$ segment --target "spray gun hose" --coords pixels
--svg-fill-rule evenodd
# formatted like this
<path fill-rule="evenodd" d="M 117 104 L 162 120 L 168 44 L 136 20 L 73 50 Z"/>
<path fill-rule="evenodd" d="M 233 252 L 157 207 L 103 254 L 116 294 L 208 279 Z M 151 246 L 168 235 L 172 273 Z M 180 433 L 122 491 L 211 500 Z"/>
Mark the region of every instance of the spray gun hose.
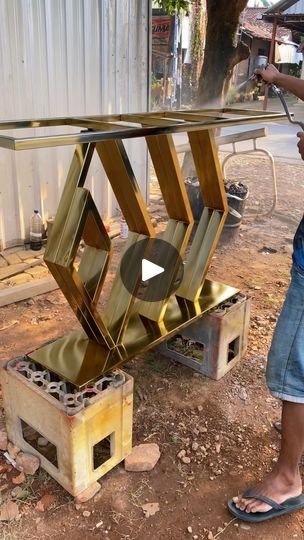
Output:
<path fill-rule="evenodd" d="M 304 131 L 304 122 L 294 120 L 292 117 L 288 107 L 287 103 L 283 94 L 282 90 L 272 83 L 270 86 L 278 97 L 279 98 L 286 113 L 288 120 L 291 124 L 300 126 L 303 131 Z"/>

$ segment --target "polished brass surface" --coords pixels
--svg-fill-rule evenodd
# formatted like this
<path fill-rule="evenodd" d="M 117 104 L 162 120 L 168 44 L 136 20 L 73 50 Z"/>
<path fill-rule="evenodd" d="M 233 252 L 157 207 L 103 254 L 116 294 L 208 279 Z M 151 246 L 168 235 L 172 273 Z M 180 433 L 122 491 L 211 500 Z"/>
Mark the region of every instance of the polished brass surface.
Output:
<path fill-rule="evenodd" d="M 78 117 L 47 119 L 40 119 L 5 122 L 0 123 L 0 131 L 35 128 L 44 127 L 69 126 L 75 126 L 92 129 L 91 131 L 53 135 L 41 135 L 21 137 L 14 137 L 4 134 L 0 135 L 0 147 L 15 150 L 22 150 L 67 145 L 74 145 L 84 143 L 118 139 L 134 138 L 168 133 L 189 132 L 241 124 L 262 122 L 286 118 L 286 113 L 268 112 L 223 108 L 223 109 L 204 109 L 189 111 L 181 111 L 154 113 L 146 113 L 84 117 Z M 142 117 L 146 118 L 155 117 L 167 119 L 168 125 L 162 125 L 138 127 L 121 125 L 121 129 L 117 129 L 117 121 L 122 122 L 136 123 L 142 125 Z M 104 124 L 113 121 L 116 125 L 111 127 L 105 129 Z M 189 114 L 201 115 L 200 121 L 195 115 L 189 122 Z M 177 119 L 175 123 L 169 122 L 172 117 Z M 215 115 L 208 118 L 210 112 Z M 97 122 L 101 123 L 98 127 Z M 206 118 L 205 113 L 208 113 Z"/>
<path fill-rule="evenodd" d="M 236 294 L 236 289 L 204 279 L 227 216 L 227 203 L 216 145 L 212 128 L 235 124 L 243 124 L 284 118 L 285 114 L 223 109 L 199 110 L 65 118 L 0 123 L 0 146 L 17 150 L 75 144 L 76 147 L 45 254 L 45 261 L 83 328 L 49 344 L 30 354 L 31 359 L 80 387 L 172 335 L 201 316 L 205 311 Z M 193 224 L 193 218 L 172 134 L 187 131 L 205 207 L 184 263 L 184 277 L 175 295 L 170 295 L 169 283 L 161 301 L 151 302 L 136 298 L 136 291 L 141 282 L 141 265 L 134 254 L 127 261 L 126 272 L 136 273 L 133 291 L 126 291 L 118 268 L 107 300 L 101 314 L 98 304 L 113 248 L 91 194 L 84 186 L 94 151 L 99 157 L 130 231 L 124 252 L 143 239 L 153 239 L 156 235 L 123 142 L 127 138 L 144 137 L 153 163 L 168 216 L 168 222 L 161 238 L 175 247 L 181 258 L 185 257 Z M 36 128 L 70 126 L 86 130 L 75 134 L 36 135 L 32 137 L 10 137 L 1 131 Z M 86 244 L 79 267 L 74 264 L 80 240 Z M 168 255 L 164 253 L 163 267 L 169 266 Z M 153 286 L 153 278 L 147 286 L 147 294 Z M 174 281 L 175 268 L 169 278 Z"/>
<path fill-rule="evenodd" d="M 112 367 L 123 363 L 139 354 L 145 352 L 198 319 L 203 313 L 235 295 L 239 290 L 216 282 L 205 280 L 204 288 L 198 301 L 194 303 L 186 302 L 180 304 L 174 296 L 170 298 L 164 322 L 164 332 L 154 324 L 148 327 L 138 315 L 134 313 L 125 330 L 123 343 L 115 349 L 110 350 L 88 339 L 87 335 L 80 330 L 44 346 L 29 355 L 31 359 L 56 373 L 63 379 L 67 379 L 78 387 L 82 387 L 94 380 L 104 371 L 109 371 Z"/>

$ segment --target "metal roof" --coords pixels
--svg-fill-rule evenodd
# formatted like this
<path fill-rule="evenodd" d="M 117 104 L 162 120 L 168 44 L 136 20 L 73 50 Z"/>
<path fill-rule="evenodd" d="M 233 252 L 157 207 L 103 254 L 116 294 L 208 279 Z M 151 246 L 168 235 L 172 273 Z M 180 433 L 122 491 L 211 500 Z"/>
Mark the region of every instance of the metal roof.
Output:
<path fill-rule="evenodd" d="M 304 0 L 281 0 L 274 5 L 269 9 L 261 16 L 264 21 L 272 22 L 276 19 L 279 24 L 291 30 L 299 32 L 304 34 Z"/>
<path fill-rule="evenodd" d="M 287 15 L 303 15 L 304 13 L 304 0 L 298 0 L 295 4 L 286 9 L 283 13 Z"/>
<path fill-rule="evenodd" d="M 265 12 L 265 15 L 272 14 L 270 15 L 277 14 L 303 14 L 304 12 L 304 0 L 281 0 L 275 4 Z"/>

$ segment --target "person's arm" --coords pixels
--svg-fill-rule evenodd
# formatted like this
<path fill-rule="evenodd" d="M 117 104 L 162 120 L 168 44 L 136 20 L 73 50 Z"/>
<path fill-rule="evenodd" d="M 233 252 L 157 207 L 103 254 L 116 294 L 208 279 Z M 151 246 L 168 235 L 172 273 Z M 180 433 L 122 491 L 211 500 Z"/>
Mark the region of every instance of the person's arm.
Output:
<path fill-rule="evenodd" d="M 291 76 L 280 73 L 271 63 L 264 69 L 259 69 L 255 70 L 255 74 L 261 76 L 263 80 L 267 83 L 273 83 L 278 86 L 285 89 L 293 94 L 297 97 L 304 101 L 304 80 Z"/>
<path fill-rule="evenodd" d="M 304 101 L 304 80 L 292 76 L 281 74 L 271 63 L 264 69 L 259 69 L 255 70 L 255 74 L 260 76 L 265 82 L 270 84 L 272 83 L 292 93 L 297 97 Z M 304 132 L 297 132 L 297 137 L 300 139 L 297 145 L 301 157 L 304 161 Z"/>

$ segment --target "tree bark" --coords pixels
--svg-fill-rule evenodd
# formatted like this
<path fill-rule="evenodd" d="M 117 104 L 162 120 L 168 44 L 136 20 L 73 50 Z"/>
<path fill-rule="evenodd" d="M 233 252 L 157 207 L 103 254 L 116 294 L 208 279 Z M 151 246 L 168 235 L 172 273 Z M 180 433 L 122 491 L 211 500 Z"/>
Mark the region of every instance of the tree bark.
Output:
<path fill-rule="evenodd" d="M 206 4 L 206 0 L 194 0 L 191 13 L 191 57 L 192 61 L 191 64 L 191 78 L 190 82 L 191 86 L 191 100 L 195 99 L 197 95 L 199 83 L 199 79 L 203 63 L 204 48 L 206 37 L 206 15 L 205 10 Z"/>
<path fill-rule="evenodd" d="M 237 43 L 236 36 L 240 14 L 247 5 L 247 0 L 207 0 L 207 14 L 208 20 L 206 34 L 206 42 L 203 67 L 199 79 L 199 85 L 196 103 L 197 107 L 206 106 L 223 106 L 226 91 L 227 91 L 234 66 L 249 56 L 250 52 L 248 47 L 241 42 Z"/>

